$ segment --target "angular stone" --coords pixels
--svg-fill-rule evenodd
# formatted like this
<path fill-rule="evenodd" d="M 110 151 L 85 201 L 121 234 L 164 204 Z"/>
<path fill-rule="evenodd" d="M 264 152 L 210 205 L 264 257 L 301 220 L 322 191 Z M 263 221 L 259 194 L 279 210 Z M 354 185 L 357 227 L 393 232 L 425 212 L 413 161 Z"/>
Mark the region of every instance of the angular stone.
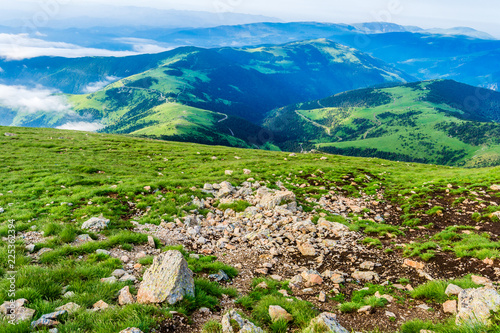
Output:
<path fill-rule="evenodd" d="M 87 234 L 81 234 L 76 237 L 73 243 L 76 245 L 79 245 L 87 243 L 93 241 L 93 239 Z"/>
<path fill-rule="evenodd" d="M 137 278 L 133 275 L 126 273 L 128 274 L 123 275 L 119 280 L 121 282 L 129 282 L 127 281 L 136 282 L 137 280 Z"/>
<path fill-rule="evenodd" d="M 66 310 L 60 310 L 62 311 L 58 311 L 51 313 L 42 315 L 38 320 L 32 322 L 31 325 L 32 328 L 48 327 L 53 327 L 59 324 L 60 323 L 56 320 L 60 317 L 68 313 Z"/>
<path fill-rule="evenodd" d="M 444 313 L 456 314 L 457 312 L 457 301 L 455 300 L 450 300 L 443 303 L 443 309 Z"/>
<path fill-rule="evenodd" d="M 139 329 L 134 327 L 130 327 L 128 328 L 123 330 L 118 333 L 144 333 Z"/>
<path fill-rule="evenodd" d="M 322 227 L 335 236 L 340 237 L 344 235 L 349 232 L 350 232 L 349 228 L 345 225 L 340 223 L 327 221 L 326 219 L 322 218 L 321 217 L 318 221 L 318 227 Z"/>
<path fill-rule="evenodd" d="M 324 312 L 317 317 L 311 320 L 310 325 L 302 333 L 317 333 L 319 329 L 321 332 L 336 333 L 350 333 L 346 329 L 339 324 L 336 319 L 336 315 L 332 313 Z"/>
<path fill-rule="evenodd" d="M 246 319 L 242 318 L 235 310 L 231 310 L 224 315 L 221 321 L 222 327 L 222 333 L 236 333 L 240 332 L 245 333 L 264 333 L 264 331 Z M 230 321 L 235 321 L 238 325 L 240 329 L 239 331 L 234 331 Z"/>
<path fill-rule="evenodd" d="M 449 296 L 452 295 L 459 295 L 462 290 L 463 290 L 462 288 L 458 286 L 453 284 L 449 284 L 446 289 L 445 292 L 445 294 Z"/>
<path fill-rule="evenodd" d="M 345 282 L 345 279 L 343 275 L 336 273 L 334 273 L 331 277 L 331 279 L 332 283 L 337 284 L 341 284 Z"/>
<path fill-rule="evenodd" d="M 15 324 L 16 323 L 27 320 L 31 320 L 35 314 L 35 310 L 28 308 L 23 307 L 27 303 L 27 299 L 19 299 L 12 302 L 4 302 L 0 307 L 0 313 L 4 316 L 8 316 L 9 320 L 14 319 Z"/>
<path fill-rule="evenodd" d="M 153 237 L 152 236 L 148 236 L 148 245 L 153 248 L 156 248 L 156 245 Z"/>
<path fill-rule="evenodd" d="M 490 311 L 498 311 L 500 304 L 500 296 L 496 290 L 485 287 L 477 289 L 466 289 L 461 292 L 458 297 L 458 313 L 456 317 L 456 323 L 459 324 L 473 323 L 477 322 L 487 324 L 490 317 Z"/>
<path fill-rule="evenodd" d="M 363 262 L 360 266 L 360 268 L 364 270 L 368 270 L 370 271 L 374 269 L 375 265 L 376 264 L 370 261 L 367 261 Z"/>
<path fill-rule="evenodd" d="M 293 321 L 293 317 L 284 309 L 280 306 L 276 305 L 270 305 L 268 311 L 272 321 L 274 322 L 280 320 L 284 320 L 288 322 Z"/>
<path fill-rule="evenodd" d="M 116 269 L 111 275 L 117 278 L 120 278 L 126 274 L 127 274 L 125 270 L 121 269 Z"/>
<path fill-rule="evenodd" d="M 302 273 L 301 274 L 301 275 L 305 282 L 305 286 L 307 287 L 311 287 L 315 285 L 319 285 L 323 283 L 323 280 L 321 276 L 318 271 L 313 270 L 309 270 Z"/>
<path fill-rule="evenodd" d="M 256 288 L 267 289 L 268 289 L 268 286 L 266 282 L 264 281 L 260 283 L 256 286 Z"/>
<path fill-rule="evenodd" d="M 404 261 L 404 265 L 420 270 L 424 268 L 425 266 L 425 264 L 420 262 L 413 261 L 408 259 L 405 259 Z"/>
<path fill-rule="evenodd" d="M 100 281 L 104 283 L 115 283 L 117 282 L 117 278 L 113 276 L 111 277 L 105 278 L 101 278 Z"/>
<path fill-rule="evenodd" d="M 361 281 L 373 281 L 371 280 L 379 281 L 379 276 L 377 273 L 370 271 L 356 271 L 350 276 L 355 279 Z"/>
<path fill-rule="evenodd" d="M 264 194 L 260 201 L 260 204 L 266 209 L 270 210 L 276 207 L 286 203 L 294 202 L 296 201 L 296 197 L 294 193 L 290 191 L 277 191 L 274 193 L 268 193 Z"/>
<path fill-rule="evenodd" d="M 67 311 L 69 314 L 77 312 L 80 308 L 81 307 L 77 304 L 73 302 L 69 302 L 71 303 L 68 303 L 55 309 L 57 311 Z"/>
<path fill-rule="evenodd" d="M 486 285 L 491 284 L 491 280 L 485 277 L 478 276 L 476 275 L 472 275 L 471 278 L 472 282 L 478 285 Z"/>
<path fill-rule="evenodd" d="M 370 314 L 372 310 L 372 307 L 369 305 L 368 305 L 361 307 L 357 312 L 359 313 Z"/>
<path fill-rule="evenodd" d="M 316 254 L 316 250 L 311 244 L 307 243 L 301 243 L 297 245 L 297 247 L 301 254 L 305 256 L 315 256 Z"/>
<path fill-rule="evenodd" d="M 120 290 L 118 300 L 119 305 L 123 305 L 132 304 L 135 302 L 134 299 L 133 295 L 130 293 L 129 286 L 126 286 Z"/>
<path fill-rule="evenodd" d="M 396 316 L 393 312 L 387 311 L 385 311 L 385 315 L 390 318 L 396 318 Z"/>
<path fill-rule="evenodd" d="M 194 296 L 194 284 L 193 273 L 188 267 L 188 265 L 181 252 L 170 250 L 155 257 L 153 263 L 144 274 L 143 279 L 140 285 L 137 297 L 137 301 L 142 304 L 167 302 L 170 304 L 174 304 L 178 301 L 182 300 L 185 295 Z"/>
<path fill-rule="evenodd" d="M 96 252 L 96 254 L 100 254 L 108 256 L 112 253 L 111 252 L 107 250 L 103 249 L 98 249 L 94 252 Z"/>
<path fill-rule="evenodd" d="M 94 217 L 90 219 L 83 223 L 81 228 L 83 229 L 99 231 L 104 229 L 107 228 L 108 224 L 109 224 L 110 220 L 105 218 L 101 216 L 102 217 Z"/>
<path fill-rule="evenodd" d="M 109 305 L 102 300 L 101 300 L 97 302 L 93 305 L 93 310 L 96 311 L 101 311 L 106 309 L 109 308 Z"/>
<path fill-rule="evenodd" d="M 320 302 L 326 302 L 327 298 L 327 296 L 325 292 L 323 291 L 322 290 L 319 294 L 318 298 Z"/>

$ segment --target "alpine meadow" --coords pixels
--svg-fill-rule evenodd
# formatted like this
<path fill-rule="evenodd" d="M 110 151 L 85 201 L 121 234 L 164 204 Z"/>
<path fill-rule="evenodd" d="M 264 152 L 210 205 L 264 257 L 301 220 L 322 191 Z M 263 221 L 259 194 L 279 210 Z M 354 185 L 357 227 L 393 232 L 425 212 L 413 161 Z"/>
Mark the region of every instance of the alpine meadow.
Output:
<path fill-rule="evenodd" d="M 499 5 L 491 0 L 475 4 L 425 0 L 412 4 L 401 1 L 238 1 L 218 0 L 208 1 L 25 0 L 0 4 L 0 332 L 10 333 L 444 333 L 500 333 L 500 46 Z"/>

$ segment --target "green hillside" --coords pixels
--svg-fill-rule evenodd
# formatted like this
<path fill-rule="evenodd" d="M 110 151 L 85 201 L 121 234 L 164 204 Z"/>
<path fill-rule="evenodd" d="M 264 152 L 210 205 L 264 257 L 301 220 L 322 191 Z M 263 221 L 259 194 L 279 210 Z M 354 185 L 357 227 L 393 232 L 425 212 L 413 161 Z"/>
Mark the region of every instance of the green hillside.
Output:
<path fill-rule="evenodd" d="M 492 278 L 494 272 L 477 259 L 500 258 L 500 248 L 492 215 L 498 208 L 500 193 L 491 185 L 500 183 L 500 168 L 468 169 L 319 154 L 298 154 L 294 156 L 285 153 L 150 140 L 114 135 L 31 128 L 0 127 L 0 217 L 0 304 L 13 297 L 27 299 L 27 307 L 36 311 L 33 320 L 71 301 L 81 306 L 76 311 L 62 316 L 56 324 L 59 332 L 115 333 L 133 325 L 145 332 L 157 332 L 166 327 L 178 327 L 173 318 L 196 318 L 204 325 L 207 316 L 199 317 L 198 308 L 207 307 L 220 318 L 224 304 L 234 297 L 238 309 L 271 332 L 281 332 L 281 327 L 261 319 L 269 303 L 276 302 L 292 310 L 294 321 L 287 324 L 297 332 L 306 333 L 309 320 L 321 311 L 336 311 L 339 319 L 349 330 L 377 332 L 415 332 L 410 328 L 429 329 L 442 333 L 455 329 L 453 318 L 446 322 L 439 303 L 447 299 L 441 280 L 435 292 L 424 292 L 436 286 L 428 284 L 413 271 L 400 268 L 403 258 L 419 255 L 440 269 L 446 277 L 450 276 L 448 263 L 455 265 L 458 256 L 466 270 L 452 274 L 459 286 L 477 286 L 461 274 L 482 272 Z M 128 285 L 133 294 L 137 294 L 137 285 L 130 281 L 103 282 L 116 269 L 128 269 L 119 257 L 123 252 L 132 258 L 149 247 L 147 234 L 153 234 L 156 226 L 195 214 L 205 218 L 210 210 L 194 207 L 193 197 L 209 200 L 212 196 L 202 190 L 205 183 L 228 181 L 237 186 L 250 177 L 273 190 L 283 186 L 297 194 L 297 202 L 316 224 L 320 217 L 343 224 L 360 235 L 359 244 L 347 248 L 348 254 L 360 247 L 376 261 L 383 257 L 393 261 L 379 269 L 391 271 L 391 282 L 343 283 L 342 293 L 328 299 L 328 303 L 318 303 L 317 298 L 288 287 L 289 280 L 280 282 L 264 276 L 250 280 L 229 264 L 235 263 L 232 253 L 237 250 L 220 249 L 216 256 L 188 256 L 201 251 L 187 247 L 185 253 L 190 269 L 195 271 L 196 297 L 188 297 L 178 304 L 156 306 L 140 304 L 119 305 L 118 292 Z M 370 209 L 341 216 L 321 207 L 317 200 L 332 195 L 339 196 L 345 200 L 376 202 L 376 210 L 387 207 L 393 212 L 387 219 L 365 219 Z M 368 300 L 376 291 L 390 292 L 404 309 L 405 320 L 392 320 L 383 314 L 372 325 L 366 322 L 364 315 L 351 312 L 368 301 L 384 314 L 388 302 Z M 89 233 L 90 240 L 80 246 L 73 241 L 84 233 L 80 225 L 91 217 L 100 215 L 110 218 L 108 229 Z M 7 333 L 32 333 L 29 320 L 13 325 L 0 320 L 0 331 Z M 422 310 L 415 306 L 424 300 L 436 309 L 435 317 L 443 324 L 420 321 Z M 208 281 L 206 276 L 221 269 L 240 283 Z M 152 261 L 152 255 L 137 260 L 142 264 L 134 273 L 140 277 Z M 325 263 L 343 262 L 332 257 L 346 250 L 334 246 L 325 259 Z M 16 271 L 15 295 L 9 295 L 9 271 Z M 456 212 L 464 225 L 457 227 L 455 218 L 439 220 L 438 214 L 450 214 Z M 106 311 L 92 311 L 93 304 L 101 299 L 111 306 Z M 182 332 L 213 332 L 189 321 L 190 326 Z M 463 214 L 461 204 L 477 205 L 471 218 Z M 398 291 L 396 283 L 412 283 L 416 292 Z M 183 248 L 162 245 L 155 239 L 157 252 Z M 268 291 L 254 288 L 263 280 L 269 285 Z M 329 292 L 333 286 L 325 281 L 321 288 Z M 6 236 L 16 235 L 13 249 Z M 278 291 L 281 287 L 293 296 L 284 297 Z M 480 331 L 495 333 L 497 322 L 489 331 L 483 326 Z M 15 265 L 9 261 L 11 253 L 15 253 Z M 276 266 L 291 258 L 282 256 Z M 290 265 L 304 258 L 295 256 Z M 408 244 L 413 243 L 404 251 L 400 244 Z M 224 170 L 234 170 L 233 175 L 227 175 Z M 111 250 L 113 255 L 96 252 Z M 33 253 L 25 247 L 34 244 Z M 364 284 L 366 292 L 358 294 Z"/>
<path fill-rule="evenodd" d="M 283 149 L 290 150 L 309 149 L 313 148 L 332 153 L 357 156 L 378 157 L 396 160 L 471 167 L 494 165 L 500 164 L 500 124 L 496 123 L 500 118 L 500 93 L 450 81 L 439 80 L 408 84 L 384 88 L 357 90 L 339 94 L 322 100 L 299 104 L 277 109 L 270 113 L 263 126 L 275 133 L 275 143 Z"/>
<path fill-rule="evenodd" d="M 49 112 L 19 112 L 13 116 L 9 110 L 0 110 L 0 115 L 7 120 L 3 125 L 47 127 L 58 127 L 70 122 L 98 122 L 104 126 L 103 132 L 120 133 L 203 143 L 215 143 L 234 146 L 263 146 L 266 140 L 254 139 L 261 136 L 262 129 L 254 124 L 259 124 L 269 110 L 280 106 L 330 95 L 339 92 L 383 83 L 408 81 L 412 78 L 378 60 L 358 51 L 324 39 L 278 45 L 241 48 L 206 49 L 186 47 L 159 54 L 122 58 L 120 75 L 127 76 L 94 93 L 67 95 L 69 104 L 77 114 L 68 114 Z M 53 86 L 60 82 L 65 85 L 72 80 L 78 80 L 82 72 L 100 73 L 117 68 L 121 63 L 115 59 L 95 58 L 65 61 L 66 66 L 55 73 L 48 73 L 44 78 L 53 80 Z M 52 65 L 53 58 L 38 59 Z M 81 82 L 89 83 L 88 78 Z"/>

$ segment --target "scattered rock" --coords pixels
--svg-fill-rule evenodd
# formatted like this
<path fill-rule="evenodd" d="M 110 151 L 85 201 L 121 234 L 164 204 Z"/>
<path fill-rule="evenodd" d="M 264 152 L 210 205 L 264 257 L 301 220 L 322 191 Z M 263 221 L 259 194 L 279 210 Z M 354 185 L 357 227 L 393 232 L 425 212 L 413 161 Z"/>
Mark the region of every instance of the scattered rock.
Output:
<path fill-rule="evenodd" d="M 35 310 L 28 308 L 23 307 L 27 303 L 27 299 L 18 299 L 13 302 L 4 302 L 0 307 L 0 311 L 1 315 L 9 317 L 9 321 L 13 319 L 15 323 L 27 320 L 31 320 L 35 314 Z"/>
<path fill-rule="evenodd" d="M 77 312 L 81 307 L 77 304 L 73 302 L 69 302 L 71 303 L 68 303 L 55 309 L 57 311 L 67 311 L 69 314 Z"/>
<path fill-rule="evenodd" d="M 326 302 L 327 298 L 327 296 L 325 292 L 324 291 L 320 291 L 318 298 L 320 302 Z"/>
<path fill-rule="evenodd" d="M 478 285 L 489 285 L 493 282 L 487 278 L 475 275 L 472 275 L 471 278 L 472 282 Z"/>
<path fill-rule="evenodd" d="M 500 305 L 500 296 L 496 290 L 485 287 L 477 289 L 464 289 L 458 296 L 458 313 L 456 317 L 456 323 L 461 324 L 478 322 L 481 323 L 486 323 L 490 317 L 490 311 L 497 311 Z"/>
<path fill-rule="evenodd" d="M 101 216 L 102 217 L 94 217 L 90 219 L 83 223 L 81 228 L 85 230 L 101 231 L 107 227 L 110 221 L 110 220 L 105 218 Z"/>
<path fill-rule="evenodd" d="M 120 278 L 126 274 L 128 273 L 122 269 L 115 269 L 117 270 L 113 271 L 111 275 L 117 278 Z"/>
<path fill-rule="evenodd" d="M 372 310 L 372 307 L 369 305 L 367 305 L 362 307 L 356 312 L 366 314 L 370 314 Z"/>
<path fill-rule="evenodd" d="M 305 256 L 316 256 L 316 249 L 309 243 L 300 243 L 302 244 L 298 244 L 297 247 L 301 254 Z"/>
<path fill-rule="evenodd" d="M 130 293 L 129 286 L 126 286 L 120 290 L 118 300 L 119 305 L 123 305 L 132 304 L 135 302 L 134 299 L 133 295 Z"/>
<path fill-rule="evenodd" d="M 222 270 L 218 270 L 220 271 L 216 274 L 213 274 L 209 275 L 209 278 L 220 282 L 221 281 L 229 281 L 230 279 L 228 275 Z"/>
<path fill-rule="evenodd" d="M 394 313 L 389 311 L 385 311 L 385 315 L 390 318 L 395 318 L 397 317 L 395 313 L 394 315 Z"/>
<path fill-rule="evenodd" d="M 31 327 L 35 329 L 35 328 L 46 327 L 46 328 L 53 327 L 59 324 L 61 324 L 56 320 L 60 317 L 68 313 L 64 310 L 60 310 L 62 311 L 58 311 L 51 313 L 42 315 L 38 320 L 31 322 Z"/>
<path fill-rule="evenodd" d="M 283 204 L 288 203 L 294 202 L 296 201 L 296 197 L 294 193 L 290 191 L 277 191 L 274 193 L 265 193 L 262 197 L 260 201 L 260 204 L 267 209 L 270 210 L 274 208 Z"/>
<path fill-rule="evenodd" d="M 249 333 L 264 333 L 264 331 L 246 319 L 242 318 L 235 310 L 231 310 L 224 315 L 221 322 L 222 326 L 222 333 L 236 333 L 240 332 Z M 239 330 L 234 330 L 231 324 L 231 320 L 232 321 L 236 322 L 239 327 Z"/>
<path fill-rule="evenodd" d="M 457 301 L 455 300 L 450 300 L 443 303 L 443 309 L 444 313 L 456 314 L 457 312 Z"/>
<path fill-rule="evenodd" d="M 103 249 L 98 249 L 94 252 L 96 252 L 96 254 L 100 254 L 108 256 L 112 253 L 111 252 L 107 250 Z"/>
<path fill-rule="evenodd" d="M 366 270 L 372 271 L 374 269 L 375 265 L 376 264 L 370 261 L 365 261 L 367 262 L 363 262 L 360 266 L 361 269 Z"/>
<path fill-rule="evenodd" d="M 269 317 L 270 315 L 272 321 L 274 322 L 280 320 L 293 321 L 293 317 L 284 309 L 280 306 L 276 305 L 273 305 L 269 306 Z"/>
<path fill-rule="evenodd" d="M 76 237 L 73 243 L 74 245 L 78 245 L 85 244 L 85 243 L 93 241 L 93 239 L 87 234 L 81 234 Z"/>
<path fill-rule="evenodd" d="M 100 281 L 104 283 L 115 283 L 117 282 L 117 278 L 113 276 L 111 277 L 105 278 L 101 278 Z"/>
<path fill-rule="evenodd" d="M 134 327 L 130 327 L 128 328 L 123 330 L 118 333 L 144 333 L 139 329 Z"/>
<path fill-rule="evenodd" d="M 257 287 L 263 289 L 268 289 L 268 286 L 266 282 L 264 281 L 260 283 L 255 287 Z"/>
<path fill-rule="evenodd" d="M 109 308 L 109 305 L 102 300 L 101 300 L 97 302 L 93 305 L 93 311 L 101 311 L 106 309 Z"/>
<path fill-rule="evenodd" d="M 181 252 L 170 250 L 155 257 L 153 263 L 144 274 L 143 279 L 140 285 L 137 297 L 137 301 L 142 304 L 167 302 L 170 304 L 174 304 L 178 301 L 182 300 L 185 295 L 194 296 L 194 283 L 193 274 L 188 265 Z"/>
<path fill-rule="evenodd" d="M 373 281 L 371 280 L 379 281 L 380 278 L 378 274 L 372 271 L 356 271 L 352 274 L 352 278 L 353 278 L 360 281 Z"/>
<path fill-rule="evenodd" d="M 452 295 L 459 295 L 462 290 L 463 290 L 462 288 L 458 286 L 453 284 L 449 284 L 446 289 L 445 292 L 445 294 L 449 296 Z"/>
<path fill-rule="evenodd" d="M 323 280 L 319 272 L 318 272 L 314 270 L 309 270 L 302 273 L 301 276 L 304 279 L 306 288 L 307 287 L 311 287 L 315 285 L 319 285 L 323 283 Z"/>
<path fill-rule="evenodd" d="M 489 188 L 492 190 L 496 191 L 500 191 L 500 185 L 493 185 Z"/>
<path fill-rule="evenodd" d="M 336 319 L 336 315 L 332 313 L 324 312 L 317 317 L 311 320 L 310 325 L 302 333 L 317 333 L 319 329 L 329 333 L 350 333 L 346 329 L 339 324 Z"/>
<path fill-rule="evenodd" d="M 156 245 L 153 237 L 152 236 L 148 236 L 148 245 L 154 249 L 156 248 Z"/>
<path fill-rule="evenodd" d="M 232 175 L 234 171 L 232 170 L 225 170 L 225 175 L 231 176 Z"/>
<path fill-rule="evenodd" d="M 410 267 L 414 268 L 418 270 L 422 270 L 425 266 L 425 264 L 420 262 L 413 261 L 408 259 L 405 259 L 404 261 L 404 265 Z"/>

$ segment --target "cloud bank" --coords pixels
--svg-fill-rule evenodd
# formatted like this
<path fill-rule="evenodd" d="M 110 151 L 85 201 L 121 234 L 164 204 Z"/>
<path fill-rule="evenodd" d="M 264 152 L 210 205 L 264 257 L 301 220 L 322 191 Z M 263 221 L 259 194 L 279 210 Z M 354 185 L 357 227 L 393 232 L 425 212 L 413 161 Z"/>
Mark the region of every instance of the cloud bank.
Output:
<path fill-rule="evenodd" d="M 115 76 L 108 76 L 103 80 L 99 81 L 90 83 L 85 87 L 83 88 L 82 92 L 85 93 L 92 93 L 100 90 L 111 83 L 116 81 L 120 79 L 119 78 Z"/>
<path fill-rule="evenodd" d="M 69 114 L 73 113 L 70 105 L 64 96 L 56 95 L 57 91 L 41 87 L 34 88 L 30 88 L 23 86 L 11 86 L 0 84 L 0 105 L 12 109 L 30 113 L 35 113 L 40 111 L 64 113 Z"/>
<path fill-rule="evenodd" d="M 70 58 L 74 58 L 90 56 L 111 56 L 120 57 L 140 54 L 136 51 L 112 51 L 103 49 L 89 48 L 81 47 L 77 45 L 68 43 L 47 41 L 40 39 L 30 37 L 26 34 L 12 34 L 0 33 L 0 58 L 4 58 L 8 60 L 19 60 L 43 56 L 56 56 Z"/>
<path fill-rule="evenodd" d="M 80 131 L 95 132 L 105 127 L 105 126 L 101 124 L 98 122 L 69 122 L 65 124 L 57 127 L 56 126 L 57 129 L 74 130 Z"/>

